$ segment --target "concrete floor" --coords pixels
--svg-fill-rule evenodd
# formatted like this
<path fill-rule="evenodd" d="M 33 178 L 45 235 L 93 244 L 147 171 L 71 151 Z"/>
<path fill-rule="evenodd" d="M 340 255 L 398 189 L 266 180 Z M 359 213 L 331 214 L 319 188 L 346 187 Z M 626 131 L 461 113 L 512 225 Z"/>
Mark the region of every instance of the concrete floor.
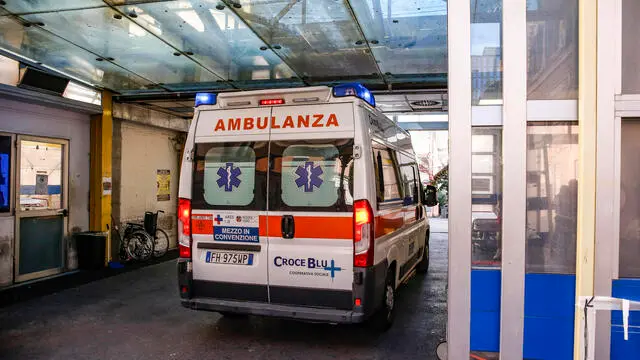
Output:
<path fill-rule="evenodd" d="M 339 326 L 303 323 L 267 318 L 226 319 L 216 313 L 196 312 L 182 308 L 178 302 L 175 260 L 95 282 L 58 293 L 0 309 L 0 359 L 181 359 L 188 358 L 243 359 L 247 358 L 270 359 L 436 359 L 435 352 L 436 346 L 445 336 L 446 319 L 447 247 L 447 233 L 433 231 L 431 243 L 431 267 L 428 275 L 415 277 L 399 293 L 397 318 L 393 328 L 384 334 L 375 334 L 364 326 Z"/>

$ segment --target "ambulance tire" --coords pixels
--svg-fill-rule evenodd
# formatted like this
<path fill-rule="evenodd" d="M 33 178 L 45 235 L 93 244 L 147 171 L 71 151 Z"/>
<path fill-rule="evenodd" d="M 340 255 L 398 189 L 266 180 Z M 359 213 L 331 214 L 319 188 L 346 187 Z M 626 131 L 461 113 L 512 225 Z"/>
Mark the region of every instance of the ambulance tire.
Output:
<path fill-rule="evenodd" d="M 396 290 L 394 285 L 395 281 L 394 269 L 389 269 L 386 278 L 386 284 L 381 308 L 371 317 L 371 325 L 375 331 L 384 332 L 390 329 L 394 321 L 396 312 Z"/>
<path fill-rule="evenodd" d="M 425 242 L 425 247 L 424 247 L 422 260 L 418 263 L 417 270 L 418 273 L 424 274 L 428 272 L 429 268 L 429 232 L 427 232 Z"/>

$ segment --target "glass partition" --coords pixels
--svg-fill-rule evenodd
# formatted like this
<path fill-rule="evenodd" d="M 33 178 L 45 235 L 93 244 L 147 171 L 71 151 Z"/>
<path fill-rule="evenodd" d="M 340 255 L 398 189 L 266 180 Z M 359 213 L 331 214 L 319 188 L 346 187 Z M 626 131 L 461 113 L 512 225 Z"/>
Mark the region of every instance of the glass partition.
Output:
<path fill-rule="evenodd" d="M 638 35 L 640 32 L 640 23 L 637 18 L 640 14 L 640 2 L 636 0 L 622 0 L 622 44 L 621 48 L 622 54 L 621 58 L 622 64 L 622 94 L 640 94 L 640 71 L 637 70 L 640 68 L 640 48 L 638 45 Z"/>
<path fill-rule="evenodd" d="M 527 164 L 526 271 L 530 273 L 553 273 L 574 274 L 576 258 L 578 162 L 578 127 L 576 123 L 559 122 L 555 123 L 529 123 L 527 129 Z"/>
<path fill-rule="evenodd" d="M 561 100 L 578 98 L 578 0 L 527 0 L 528 86 L 528 100 Z"/>
<path fill-rule="evenodd" d="M 501 268 L 501 257 L 502 233 L 501 229 L 502 199 L 502 129 L 498 127 L 473 127 L 472 132 L 472 263 L 473 268 Z"/>
<path fill-rule="evenodd" d="M 626 119 L 622 121 L 621 142 L 620 211 L 620 222 L 619 269 L 619 278 L 640 278 L 640 261 L 637 260 L 640 253 L 640 202 L 636 199 L 640 199 L 640 164 L 637 157 L 640 152 L 640 119 Z"/>
<path fill-rule="evenodd" d="M 471 0 L 471 49 L 472 95 L 473 105 L 494 105 L 501 104 L 502 94 L 502 0 Z"/>

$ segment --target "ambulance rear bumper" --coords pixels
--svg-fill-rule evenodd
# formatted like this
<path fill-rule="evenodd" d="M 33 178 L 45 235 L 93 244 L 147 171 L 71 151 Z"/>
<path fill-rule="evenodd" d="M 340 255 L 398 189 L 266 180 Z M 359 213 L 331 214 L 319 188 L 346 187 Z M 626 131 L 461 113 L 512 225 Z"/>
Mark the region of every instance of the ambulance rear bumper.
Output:
<path fill-rule="evenodd" d="M 258 302 L 240 301 L 206 298 L 194 298 L 190 299 L 181 299 L 182 306 L 195 310 L 200 310 L 254 315 L 293 319 L 305 321 L 348 324 L 357 323 L 363 323 L 366 319 L 365 314 L 349 310 L 343 310 L 274 304 Z"/>

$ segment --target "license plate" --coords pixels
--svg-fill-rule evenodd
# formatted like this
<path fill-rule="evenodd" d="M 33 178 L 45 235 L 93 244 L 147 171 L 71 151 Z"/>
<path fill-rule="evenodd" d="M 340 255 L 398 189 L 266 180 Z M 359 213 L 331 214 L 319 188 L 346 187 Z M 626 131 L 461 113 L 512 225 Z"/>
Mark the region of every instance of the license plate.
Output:
<path fill-rule="evenodd" d="M 252 265 L 253 263 L 254 254 L 250 253 L 241 253 L 221 252 L 207 251 L 204 259 L 206 263 L 226 264 L 241 265 Z"/>

